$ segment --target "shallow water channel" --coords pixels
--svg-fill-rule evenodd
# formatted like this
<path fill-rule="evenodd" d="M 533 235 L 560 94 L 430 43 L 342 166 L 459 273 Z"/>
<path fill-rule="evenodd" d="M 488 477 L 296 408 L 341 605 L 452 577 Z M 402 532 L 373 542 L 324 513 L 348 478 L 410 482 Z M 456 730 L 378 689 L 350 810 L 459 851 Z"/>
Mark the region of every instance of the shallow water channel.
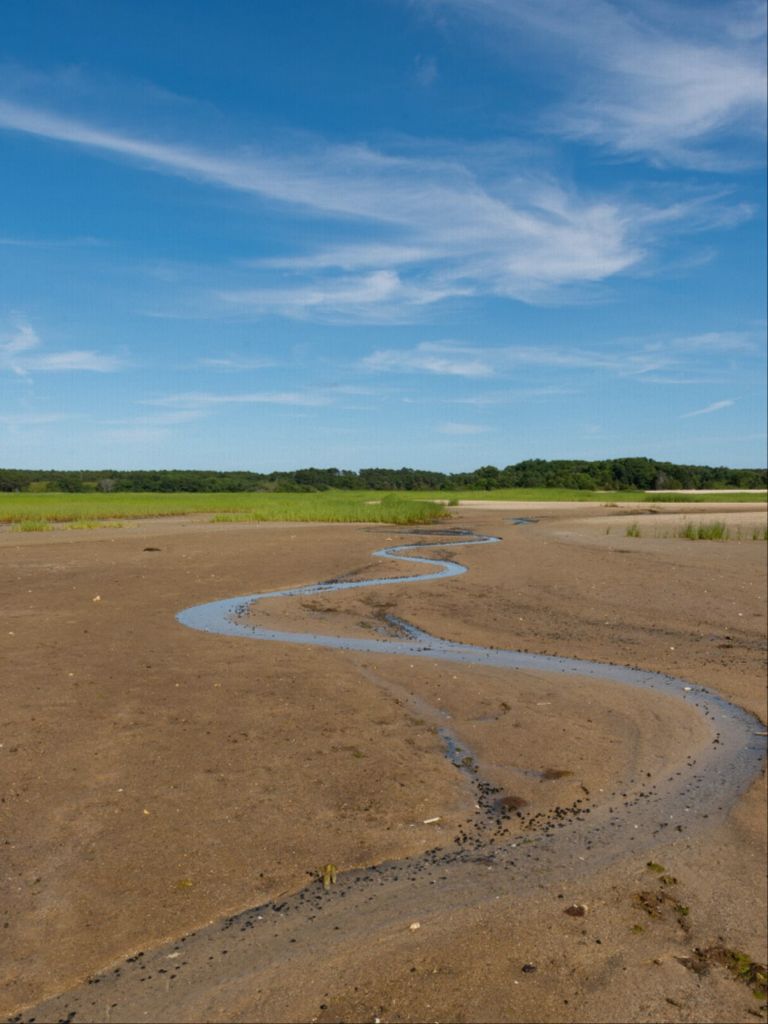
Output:
<path fill-rule="evenodd" d="M 563 677 L 598 679 L 681 700 L 710 727 L 708 739 L 691 751 L 681 751 L 679 765 L 652 778 L 617 780 L 616 789 L 596 803 L 579 800 L 571 808 L 557 808 L 533 829 L 525 829 L 510 810 L 499 811 L 494 789 L 482 780 L 482 767 L 463 757 L 448 729 L 440 729 L 449 759 L 471 777 L 478 809 L 477 822 L 448 844 L 413 857 L 340 873 L 334 886 L 325 889 L 316 881 L 293 895 L 237 914 L 152 951 L 136 955 L 13 1020 L 93 1018 L 96 1006 L 108 1006 L 111 1020 L 176 1020 L 204 1013 L 206 985 L 215 986 L 216 999 L 237 998 L 245 985 L 255 989 L 254 973 L 289 971 L 298 956 L 326 955 L 330 943 L 356 943 L 406 918 L 426 918 L 501 897 L 522 899 L 537 887 L 579 877 L 610 863 L 719 822 L 762 769 L 766 750 L 762 724 L 755 717 L 707 689 L 668 675 L 604 663 L 476 646 L 437 638 L 399 619 L 393 620 L 404 639 L 384 640 L 271 630 L 248 624 L 243 617 L 256 602 L 369 587 L 404 585 L 457 576 L 467 571 L 460 563 L 416 553 L 432 547 L 496 544 L 499 538 L 454 530 L 410 531 L 442 539 L 379 549 L 373 555 L 430 568 L 421 575 L 350 581 L 337 580 L 226 599 L 185 609 L 176 616 L 188 628 L 235 637 L 510 669 L 510 691 L 514 692 L 515 670 L 533 670 Z"/>

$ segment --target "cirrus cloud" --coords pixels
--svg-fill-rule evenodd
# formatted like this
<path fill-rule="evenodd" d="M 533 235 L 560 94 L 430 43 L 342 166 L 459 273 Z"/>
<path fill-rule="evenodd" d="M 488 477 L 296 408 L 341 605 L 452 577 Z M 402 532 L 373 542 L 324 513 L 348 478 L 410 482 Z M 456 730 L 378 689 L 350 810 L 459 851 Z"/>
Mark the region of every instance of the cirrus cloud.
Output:
<path fill-rule="evenodd" d="M 27 322 L 21 322 L 13 329 L 4 335 L 0 335 L 0 370 L 8 370 L 20 376 L 25 376 L 34 372 L 52 372 L 81 371 L 103 373 L 113 372 L 124 366 L 123 361 L 114 355 L 101 353 L 93 350 L 40 351 L 42 342 L 35 330 Z"/>

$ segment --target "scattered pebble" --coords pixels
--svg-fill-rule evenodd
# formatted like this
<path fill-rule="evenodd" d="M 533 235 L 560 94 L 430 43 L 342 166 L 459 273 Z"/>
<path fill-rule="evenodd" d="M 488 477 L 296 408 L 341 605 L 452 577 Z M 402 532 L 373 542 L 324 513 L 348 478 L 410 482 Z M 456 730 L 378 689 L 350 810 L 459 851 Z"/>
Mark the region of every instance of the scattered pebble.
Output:
<path fill-rule="evenodd" d="M 409 930 L 413 932 L 419 929 L 420 929 L 421 925 L 420 922 L 414 922 L 409 925 Z"/>
<path fill-rule="evenodd" d="M 567 915 L 574 917 L 585 917 L 588 907 L 584 904 L 573 904 L 570 906 L 565 908 L 564 911 Z"/>
<path fill-rule="evenodd" d="M 531 963 L 527 963 L 522 966 L 522 973 L 531 973 L 536 971 L 537 969 L 535 965 Z"/>

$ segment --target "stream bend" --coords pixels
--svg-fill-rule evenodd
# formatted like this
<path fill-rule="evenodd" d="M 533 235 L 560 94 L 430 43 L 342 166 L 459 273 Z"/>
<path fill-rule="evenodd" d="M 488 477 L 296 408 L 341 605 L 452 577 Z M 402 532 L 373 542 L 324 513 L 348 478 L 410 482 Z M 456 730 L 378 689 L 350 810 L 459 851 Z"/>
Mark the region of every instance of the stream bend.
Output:
<path fill-rule="evenodd" d="M 225 599 L 188 608 L 177 615 L 179 623 L 196 630 L 265 641 L 314 646 L 355 652 L 396 655 L 511 669 L 540 671 L 558 675 L 599 679 L 673 697 L 684 702 L 710 723 L 713 739 L 707 751 L 696 751 L 695 771 L 693 766 L 664 783 L 659 779 L 654 786 L 654 804 L 664 800 L 654 817 L 662 810 L 667 820 L 672 820 L 676 812 L 685 814 L 686 826 L 724 812 L 759 773 L 766 757 L 760 719 L 710 690 L 683 679 L 658 672 L 588 660 L 485 647 L 438 638 L 402 620 L 396 620 L 407 640 L 385 640 L 272 630 L 241 621 L 254 604 L 273 598 L 295 597 L 397 584 L 414 584 L 462 575 L 468 569 L 455 561 L 404 553 L 436 547 L 497 544 L 501 538 L 466 531 L 446 530 L 444 541 L 399 545 L 373 551 L 373 556 L 430 567 L 430 571 L 416 575 L 349 581 L 335 580 Z"/>
<path fill-rule="evenodd" d="M 338 949 L 353 962 L 356 950 L 370 945 L 372 938 L 414 920 L 430 921 L 437 916 L 501 899 L 520 901 L 554 883 L 561 890 L 603 866 L 680 839 L 698 829 L 720 823 L 763 767 L 765 755 L 764 727 L 755 716 L 699 685 L 660 673 L 597 662 L 503 650 L 443 640 L 398 620 L 407 640 L 362 639 L 267 630 L 240 621 L 251 605 L 262 600 L 394 584 L 411 584 L 460 575 L 467 568 L 453 561 L 404 553 L 429 547 L 496 543 L 498 538 L 445 530 L 446 539 L 432 544 L 409 544 L 377 550 L 374 555 L 429 567 L 425 574 L 359 581 L 332 581 L 216 601 L 180 611 L 178 621 L 190 628 L 229 636 L 504 668 L 534 670 L 559 675 L 568 686 L 585 677 L 642 689 L 651 701 L 656 692 L 685 702 L 709 726 L 709 735 L 693 750 L 680 750 L 678 763 L 651 778 L 616 780 L 616 789 L 595 805 L 583 800 L 567 814 L 555 814 L 532 832 L 514 818 L 505 828 L 486 829 L 410 858 L 344 871 L 327 891 L 316 881 L 297 892 L 212 923 L 181 938 L 127 958 L 68 991 L 13 1017 L 11 1021 L 97 1019 L 106 1004 L 111 1022 L 151 1019 L 159 1021 L 250 1019 L 266 998 L 255 995 L 258 985 L 291 987 L 297 971 L 312 970 L 315 983 L 333 986 L 331 951 Z"/>

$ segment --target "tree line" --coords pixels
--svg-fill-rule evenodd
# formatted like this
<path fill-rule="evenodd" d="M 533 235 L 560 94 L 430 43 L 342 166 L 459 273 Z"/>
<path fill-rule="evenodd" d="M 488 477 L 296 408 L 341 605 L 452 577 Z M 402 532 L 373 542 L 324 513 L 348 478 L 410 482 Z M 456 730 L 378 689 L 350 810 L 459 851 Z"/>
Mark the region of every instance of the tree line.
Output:
<path fill-rule="evenodd" d="M 537 488 L 544 487 L 610 491 L 739 488 L 767 488 L 768 472 L 764 469 L 741 469 L 677 464 L 638 457 L 592 461 L 529 459 L 503 468 L 487 465 L 470 472 L 446 473 L 404 467 L 400 469 L 364 468 L 356 471 L 333 468 L 311 468 L 267 473 L 243 471 L 174 470 L 80 470 L 76 471 L 0 469 L 0 492 L 222 492 L 310 492 L 330 489 L 402 491 L 425 490 L 490 490 L 515 487 Z"/>

